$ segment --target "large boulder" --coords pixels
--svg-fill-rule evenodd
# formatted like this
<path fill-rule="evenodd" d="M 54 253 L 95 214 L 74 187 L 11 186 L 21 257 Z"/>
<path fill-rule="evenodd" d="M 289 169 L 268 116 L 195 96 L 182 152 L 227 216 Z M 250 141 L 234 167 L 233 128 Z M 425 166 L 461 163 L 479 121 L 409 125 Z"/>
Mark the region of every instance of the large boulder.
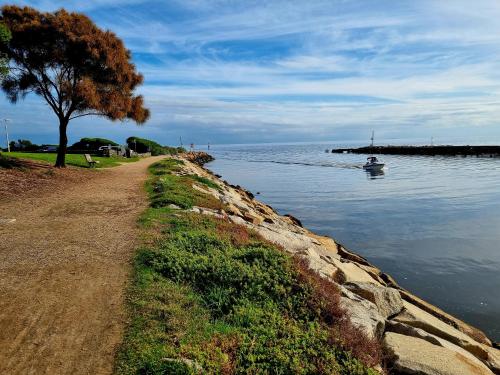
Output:
<path fill-rule="evenodd" d="M 307 260 L 309 264 L 309 268 L 311 269 L 321 276 L 326 278 L 333 282 L 335 280 L 335 276 L 338 270 L 331 262 L 326 260 L 322 258 L 318 252 L 312 247 L 311 247 L 306 250 L 305 255 L 301 255 Z"/>
<path fill-rule="evenodd" d="M 400 374 L 441 375 L 492 375 L 493 373 L 481 362 L 475 358 L 442 346 L 434 345 L 427 341 L 422 339 L 391 332 L 387 332 L 384 336 L 383 344 L 385 349 L 389 356 L 395 373 Z"/>
<path fill-rule="evenodd" d="M 340 286 L 342 294 L 341 299 L 341 305 L 347 312 L 353 325 L 363 331 L 371 338 L 381 338 L 385 328 L 385 319 L 380 314 L 375 304 L 351 292 L 342 286 Z"/>
<path fill-rule="evenodd" d="M 400 313 L 403 308 L 403 302 L 399 293 L 396 289 L 376 285 L 371 282 L 350 282 L 343 285 L 349 290 L 363 298 L 368 300 L 376 305 L 380 314 L 385 318 L 387 318 L 396 314 Z"/>
<path fill-rule="evenodd" d="M 405 300 L 440 319 L 441 320 L 446 322 L 475 340 L 480 343 L 484 344 L 488 346 L 492 346 L 491 340 L 481 331 L 475 327 L 471 326 L 468 324 L 449 314 L 435 306 L 425 301 L 403 289 L 400 289 L 401 297 Z"/>
<path fill-rule="evenodd" d="M 332 259 L 332 263 L 339 269 L 338 276 L 338 281 L 341 283 L 371 283 L 377 285 L 379 285 L 377 281 L 367 272 L 355 263 L 349 261 L 334 259 Z"/>
<path fill-rule="evenodd" d="M 486 361 L 486 364 L 492 369 L 495 374 L 500 375 L 500 350 L 485 345 L 485 346 L 482 347 L 487 351 L 488 355 L 488 357 Z"/>
<path fill-rule="evenodd" d="M 254 213 L 248 212 L 244 212 L 243 215 L 244 220 L 245 220 L 253 224 L 258 225 L 264 221 L 264 218 Z"/>
<path fill-rule="evenodd" d="M 251 227 L 267 240 L 280 246 L 288 252 L 294 254 L 305 254 L 309 248 L 314 248 L 319 247 L 318 241 L 304 234 L 297 231 L 291 231 L 288 227 L 277 224 L 272 224 L 261 221 L 260 225 L 252 225 Z"/>
<path fill-rule="evenodd" d="M 473 361 L 480 360 L 474 356 L 474 355 L 462 348 L 448 341 L 427 332 L 421 329 L 410 326 L 403 323 L 388 320 L 386 323 L 386 332 L 391 332 L 422 339 L 434 345 L 441 346 L 452 350 L 468 358 Z M 496 361 L 494 360 L 498 359 L 493 351 L 493 348 L 487 347 L 488 349 L 492 349 L 492 353 L 488 360 L 481 361 L 495 373 L 497 373 L 498 369 Z"/>
<path fill-rule="evenodd" d="M 416 306 L 406 301 L 403 301 L 404 309 L 401 313 L 392 319 L 392 320 L 425 330 L 427 332 L 444 339 L 463 348 L 482 360 L 487 360 L 488 354 L 483 345 L 477 342 L 467 335 L 455 328 Z"/>

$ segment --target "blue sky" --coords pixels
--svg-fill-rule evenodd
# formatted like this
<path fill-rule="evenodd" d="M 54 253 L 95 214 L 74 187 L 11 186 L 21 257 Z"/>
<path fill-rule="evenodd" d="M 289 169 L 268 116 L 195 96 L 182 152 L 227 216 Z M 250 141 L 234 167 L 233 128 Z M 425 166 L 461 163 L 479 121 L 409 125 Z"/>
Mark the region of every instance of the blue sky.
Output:
<path fill-rule="evenodd" d="M 341 0 L 315 1 L 221 1 L 188 0 L 168 1 L 116 0 L 58 1 L 13 1 L 48 11 L 64 8 L 86 13 L 101 27 L 114 31 L 133 53 L 134 62 L 145 77 L 145 83 L 139 90 L 152 112 L 151 120 L 139 128 L 133 123 L 113 123 L 101 118 L 87 118 L 71 122 L 69 130 L 70 143 L 84 136 L 108 137 L 121 142 L 128 136 L 135 135 L 154 139 L 166 144 L 176 144 L 181 135 L 185 143 L 234 143 L 365 140 L 375 130 L 377 138 L 389 141 L 399 139 L 419 141 L 433 139 L 437 142 L 500 142 L 500 2 L 496 0 L 404 1 Z M 56 118 L 40 98 L 32 96 L 13 106 L 0 98 L 0 116 L 11 118 L 11 137 L 50 143 L 57 143 Z"/>

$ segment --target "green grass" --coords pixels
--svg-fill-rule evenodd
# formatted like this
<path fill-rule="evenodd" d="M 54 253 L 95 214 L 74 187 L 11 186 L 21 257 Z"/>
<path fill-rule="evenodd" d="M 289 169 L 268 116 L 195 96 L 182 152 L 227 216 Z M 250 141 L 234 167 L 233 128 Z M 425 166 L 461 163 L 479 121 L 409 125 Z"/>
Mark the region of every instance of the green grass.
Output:
<path fill-rule="evenodd" d="M 55 163 L 57 154 L 55 153 L 35 153 L 13 152 L 8 153 L 4 153 L 4 155 L 9 157 L 16 158 L 27 159 L 46 162 L 53 164 Z M 95 166 L 98 168 L 104 168 L 117 166 L 121 163 L 132 162 L 139 160 L 139 158 L 106 157 L 92 156 L 92 159 L 100 162 Z M 88 164 L 85 159 L 83 154 L 66 154 L 66 164 L 68 165 L 88 168 Z"/>
<path fill-rule="evenodd" d="M 255 233 L 225 220 L 169 208 L 170 202 L 187 209 L 195 202 L 214 204 L 208 196 L 202 198 L 196 194 L 203 194 L 192 188 L 193 183 L 207 183 L 189 176 L 176 176 L 171 172 L 179 169 L 182 162 L 168 158 L 150 167 L 152 176 L 147 184 L 152 206 L 145 212 L 140 221 L 147 236 L 135 259 L 135 275 L 129 295 L 131 322 L 116 361 L 115 374 L 283 374 L 377 374 L 349 353 L 349 346 L 340 332 L 347 326 L 344 311 L 338 308 L 339 291 L 308 270 L 304 265 L 263 240 Z M 370 352 L 370 346 L 361 346 L 363 351 Z"/>
<path fill-rule="evenodd" d="M 192 188 L 193 183 L 198 183 L 219 189 L 219 186 L 207 179 L 196 176 L 198 179 L 194 178 L 193 175 L 183 176 L 178 176 L 171 173 L 179 168 L 183 161 L 175 159 L 165 159 L 150 166 L 149 171 L 155 176 L 147 182 L 147 190 L 149 193 L 152 207 L 157 208 L 165 207 L 171 204 L 173 204 L 184 209 L 188 209 L 194 206 L 200 206 L 215 209 L 222 209 L 223 205 L 219 200 L 212 196 L 203 193 Z"/>

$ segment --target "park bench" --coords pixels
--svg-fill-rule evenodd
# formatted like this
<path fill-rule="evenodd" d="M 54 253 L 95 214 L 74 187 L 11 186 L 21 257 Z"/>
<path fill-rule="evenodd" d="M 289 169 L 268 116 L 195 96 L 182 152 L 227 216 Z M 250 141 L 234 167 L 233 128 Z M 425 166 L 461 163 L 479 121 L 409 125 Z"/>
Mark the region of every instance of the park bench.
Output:
<path fill-rule="evenodd" d="M 90 168 L 95 167 L 95 163 L 96 164 L 100 162 L 98 161 L 93 160 L 90 154 L 84 154 L 84 156 L 86 160 L 89 165 Z"/>

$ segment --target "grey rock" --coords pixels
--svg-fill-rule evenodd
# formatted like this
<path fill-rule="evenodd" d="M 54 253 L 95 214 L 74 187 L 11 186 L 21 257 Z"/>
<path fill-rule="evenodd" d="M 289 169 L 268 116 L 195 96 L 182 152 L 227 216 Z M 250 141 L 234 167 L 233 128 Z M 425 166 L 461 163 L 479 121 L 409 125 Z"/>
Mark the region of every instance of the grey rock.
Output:
<path fill-rule="evenodd" d="M 380 338 L 384 332 L 385 324 L 385 319 L 380 314 L 377 308 L 373 303 L 354 294 L 341 286 L 340 287 L 342 292 L 341 301 L 341 305 L 347 312 L 353 325 L 366 333 L 370 338 Z"/>
<path fill-rule="evenodd" d="M 343 285 L 349 290 L 363 298 L 368 300 L 376 305 L 381 315 L 385 318 L 398 314 L 403 308 L 403 302 L 399 293 L 396 289 L 386 287 L 367 282 L 350 282 Z"/>

